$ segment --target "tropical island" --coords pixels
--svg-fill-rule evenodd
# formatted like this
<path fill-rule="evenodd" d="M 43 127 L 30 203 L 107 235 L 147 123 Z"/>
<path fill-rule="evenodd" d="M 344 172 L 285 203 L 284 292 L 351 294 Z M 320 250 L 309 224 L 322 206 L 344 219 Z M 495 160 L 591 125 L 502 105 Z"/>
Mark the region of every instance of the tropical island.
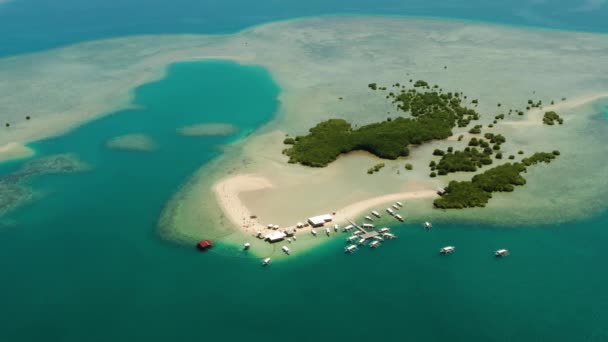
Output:
<path fill-rule="evenodd" d="M 392 92 L 387 96 L 392 98 L 398 109 L 411 115 L 411 118 L 399 117 L 395 119 L 388 118 L 386 121 L 365 125 L 355 129 L 344 119 L 331 119 L 320 123 L 310 129 L 308 135 L 285 139 L 283 143 L 293 145 L 282 152 L 289 157 L 289 163 L 299 163 L 306 166 L 317 167 L 323 167 L 334 161 L 339 155 L 358 150 L 369 152 L 381 158 L 392 160 L 409 155 L 409 146 L 422 144 L 431 140 L 445 139 L 452 135 L 452 130 L 455 126 L 466 127 L 470 121 L 479 119 L 479 114 L 473 110 L 463 106 L 459 93 L 451 93 L 443 94 L 439 91 L 431 91 L 426 81 L 418 80 L 413 87 L 426 87 L 426 91 L 420 92 L 415 89 L 406 90 L 402 89 L 398 95 Z M 373 83 L 368 86 L 372 89 L 387 89 L 383 87 L 379 88 Z M 394 84 L 395 88 L 405 88 L 398 84 Z"/>
<path fill-rule="evenodd" d="M 330 119 L 322 122 L 310 129 L 308 135 L 285 138 L 284 143 L 292 146 L 283 150 L 283 154 L 289 156 L 289 163 L 297 163 L 312 167 L 325 167 L 340 155 L 359 150 L 368 152 L 380 158 L 392 160 L 410 155 L 410 146 L 423 144 L 432 140 L 442 140 L 452 136 L 454 127 L 467 127 L 472 120 L 479 120 L 480 116 L 477 112 L 464 106 L 462 100 L 467 98 L 462 92 L 444 93 L 438 85 L 430 86 L 427 81 L 417 80 L 409 90 L 398 83 L 393 84 L 393 88 L 400 89 L 398 94 L 392 91 L 387 95 L 398 110 L 412 117 L 389 118 L 384 121 L 365 125 L 356 129 L 344 119 Z M 460 209 L 472 207 L 485 207 L 494 192 L 512 192 L 515 186 L 523 186 L 527 182 L 520 174 L 526 172 L 526 167 L 542 162 L 548 163 L 560 154 L 558 150 L 552 153 L 538 152 L 520 162 L 503 164 L 476 175 L 469 181 L 451 181 L 438 198 L 433 203 L 436 208 L 447 209 Z M 431 178 L 458 172 L 475 172 L 480 168 L 493 163 L 492 155 L 497 159 L 504 158 L 500 148 L 507 140 L 505 135 L 487 132 L 483 138 L 472 137 L 463 150 L 455 150 L 451 146 L 447 150 L 435 149 L 432 156 L 441 156 L 440 161 L 430 160 Z M 561 124 L 562 120 L 555 111 L 545 113 L 543 122 L 548 125 L 553 125 L 555 121 Z M 481 134 L 483 125 L 475 125 L 468 133 L 474 135 Z M 375 167 L 368 169 L 367 173 L 372 174 L 384 167 L 384 163 L 378 163 Z M 375 83 L 367 85 L 372 91 L 388 89 Z M 506 117 L 503 113 L 495 116 L 490 128 Z M 540 107 L 542 102 L 530 103 L 532 107 Z M 477 105 L 480 100 L 474 99 L 470 104 Z M 508 159 L 515 159 L 515 155 L 510 155 Z M 405 169 L 412 169 L 409 163 Z M 463 140 L 461 135 L 457 141 Z M 417 88 L 425 89 L 420 92 Z"/>

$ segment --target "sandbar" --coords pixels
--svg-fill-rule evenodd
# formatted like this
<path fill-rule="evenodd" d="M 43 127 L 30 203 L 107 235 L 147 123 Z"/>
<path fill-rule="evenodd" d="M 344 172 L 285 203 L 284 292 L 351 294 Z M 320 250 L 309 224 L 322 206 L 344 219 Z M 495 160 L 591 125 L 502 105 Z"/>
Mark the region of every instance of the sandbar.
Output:
<path fill-rule="evenodd" d="M 157 149 L 158 147 L 154 140 L 146 135 L 142 134 L 127 134 L 110 139 L 107 143 L 107 147 L 114 149 L 127 150 L 134 151 L 151 152 Z"/>
<path fill-rule="evenodd" d="M 27 158 L 32 156 L 36 153 L 32 149 L 22 144 L 14 142 L 13 142 L 0 146 L 0 162 L 19 159 Z"/>

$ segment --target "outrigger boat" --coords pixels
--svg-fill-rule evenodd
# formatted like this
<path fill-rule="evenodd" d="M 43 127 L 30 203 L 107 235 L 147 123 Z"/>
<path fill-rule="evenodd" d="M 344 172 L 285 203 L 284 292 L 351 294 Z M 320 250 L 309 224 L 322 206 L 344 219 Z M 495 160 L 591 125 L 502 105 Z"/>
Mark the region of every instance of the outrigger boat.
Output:
<path fill-rule="evenodd" d="M 452 254 L 450 253 L 454 252 L 455 248 L 454 246 L 445 246 L 447 247 L 443 247 L 440 251 L 441 254 Z"/>
<path fill-rule="evenodd" d="M 268 257 L 264 259 L 262 263 L 263 266 L 267 266 L 269 263 L 270 265 L 271 259 L 272 258 Z"/>
<path fill-rule="evenodd" d="M 500 249 L 496 251 L 495 252 L 495 256 L 500 257 L 508 256 L 509 255 L 509 251 L 506 249 Z"/>

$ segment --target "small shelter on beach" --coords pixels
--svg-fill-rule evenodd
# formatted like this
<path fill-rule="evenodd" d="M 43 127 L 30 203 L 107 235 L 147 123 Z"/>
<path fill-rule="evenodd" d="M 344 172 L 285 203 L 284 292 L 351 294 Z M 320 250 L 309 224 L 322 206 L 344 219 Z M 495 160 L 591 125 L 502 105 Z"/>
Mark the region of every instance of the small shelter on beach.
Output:
<path fill-rule="evenodd" d="M 327 222 L 331 222 L 333 217 L 329 214 L 323 214 L 325 215 L 321 215 L 308 218 L 308 223 L 313 227 L 318 227 L 322 226 Z"/>
<path fill-rule="evenodd" d="M 275 231 L 265 235 L 264 239 L 271 243 L 280 241 L 284 239 L 287 235 L 284 232 L 280 231 Z"/>

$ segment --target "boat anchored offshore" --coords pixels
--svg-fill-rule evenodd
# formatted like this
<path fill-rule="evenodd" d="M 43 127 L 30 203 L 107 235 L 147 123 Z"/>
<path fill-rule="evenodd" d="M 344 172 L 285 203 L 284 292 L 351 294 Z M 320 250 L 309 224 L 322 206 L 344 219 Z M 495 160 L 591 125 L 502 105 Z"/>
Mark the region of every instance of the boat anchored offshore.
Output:
<path fill-rule="evenodd" d="M 431 223 L 427 221 L 427 222 L 424 223 L 425 230 L 426 229 L 428 229 L 432 228 L 432 224 Z"/>
<path fill-rule="evenodd" d="M 450 253 L 454 252 L 455 248 L 454 246 L 445 246 L 447 247 L 443 247 L 440 251 L 441 254 L 452 254 Z"/>
<path fill-rule="evenodd" d="M 312 229 L 311 232 L 312 235 L 317 236 L 317 234 L 316 230 Z"/>
<path fill-rule="evenodd" d="M 378 212 L 374 210 L 375 211 L 371 211 L 371 214 L 376 217 L 378 218 L 382 217 L 381 216 Z"/>
<path fill-rule="evenodd" d="M 370 216 L 365 216 L 365 219 L 371 221 L 373 221 L 373 218 Z"/>
<path fill-rule="evenodd" d="M 390 208 L 386 208 L 387 213 L 392 216 L 396 215 L 395 214 L 394 211 Z"/>
<path fill-rule="evenodd" d="M 346 247 L 345 248 L 345 252 L 347 253 L 351 253 L 357 250 L 357 246 L 355 245 L 350 245 Z"/>
<path fill-rule="evenodd" d="M 506 249 L 500 249 L 495 251 L 495 256 L 500 257 L 508 256 L 509 255 L 509 251 Z"/>
<path fill-rule="evenodd" d="M 268 257 L 264 259 L 262 263 L 263 266 L 267 266 L 269 263 L 270 265 L 271 259 L 272 258 Z"/>
<path fill-rule="evenodd" d="M 399 214 L 396 214 L 394 217 L 398 220 L 402 222 L 404 221 L 403 217 Z"/>
<path fill-rule="evenodd" d="M 370 244 L 371 249 L 372 248 L 376 248 L 380 246 L 380 242 L 376 240 L 374 242 L 373 240 Z"/>
<path fill-rule="evenodd" d="M 286 246 L 282 246 L 282 250 L 285 254 L 290 255 L 290 249 Z"/>
<path fill-rule="evenodd" d="M 330 234 L 330 228 L 326 228 L 325 231 L 327 236 L 331 235 Z"/>
<path fill-rule="evenodd" d="M 334 231 L 337 232 L 339 231 L 339 226 L 340 225 L 336 224 L 334 226 Z"/>
<path fill-rule="evenodd" d="M 396 202 L 396 203 L 399 207 L 403 207 L 403 203 L 399 201 Z"/>
<path fill-rule="evenodd" d="M 251 244 L 248 242 L 246 243 L 244 243 L 244 249 L 246 250 L 250 248 Z"/>

